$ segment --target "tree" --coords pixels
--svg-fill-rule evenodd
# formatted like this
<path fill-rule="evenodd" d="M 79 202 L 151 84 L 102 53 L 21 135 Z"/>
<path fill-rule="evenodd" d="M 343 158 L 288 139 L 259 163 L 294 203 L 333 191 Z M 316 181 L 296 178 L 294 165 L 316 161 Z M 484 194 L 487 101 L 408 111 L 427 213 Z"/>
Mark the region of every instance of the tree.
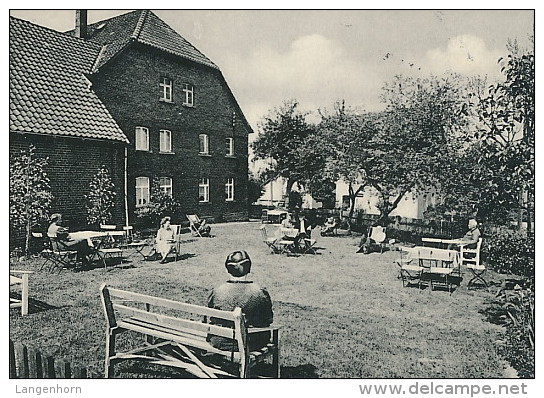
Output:
<path fill-rule="evenodd" d="M 39 157 L 35 153 L 35 147 L 31 144 L 28 149 L 22 151 L 10 159 L 10 207 L 9 211 L 10 217 L 10 226 L 12 230 L 25 229 L 25 254 L 29 255 L 30 247 L 30 239 L 33 226 L 40 223 L 47 218 L 53 196 L 50 191 L 50 182 L 46 172 L 48 164 L 48 159 Z"/>
<path fill-rule="evenodd" d="M 350 200 L 350 208 L 349 219 L 353 216 L 356 198 L 369 182 L 366 175 L 369 164 L 373 159 L 373 155 L 370 151 L 370 143 L 376 133 L 374 122 L 375 115 L 360 113 L 350 108 L 346 108 L 345 103 L 342 101 L 335 104 L 335 112 L 331 115 L 322 115 L 322 120 L 318 127 L 319 142 L 318 146 L 323 152 L 325 160 L 324 173 L 316 177 L 322 180 L 329 181 L 342 180 L 348 184 L 348 192 Z"/>
<path fill-rule="evenodd" d="M 112 211 L 115 205 L 115 196 L 116 198 L 115 186 L 112 181 L 108 168 L 103 164 L 91 181 L 89 187 L 89 192 L 86 196 L 85 194 L 87 214 L 87 221 L 89 225 L 93 225 L 106 224 L 112 221 Z"/>
<path fill-rule="evenodd" d="M 375 125 L 377 132 L 367 145 L 372 156 L 367 162 L 365 173 L 369 184 L 376 189 L 380 197 L 378 207 L 381 213 L 380 218 L 385 223 L 389 215 L 398 205 L 403 196 L 410 191 L 421 192 L 433 187 L 439 187 L 441 182 L 449 178 L 448 174 L 455 166 L 454 160 L 460 156 L 460 134 L 467 124 L 466 117 L 467 113 L 464 101 L 465 91 L 458 76 L 450 76 L 440 79 L 433 77 L 422 79 L 397 76 L 392 82 L 384 86 L 383 99 L 387 105 L 386 110 L 378 115 Z"/>
<path fill-rule="evenodd" d="M 160 182 L 158 178 L 154 178 L 152 181 L 151 192 L 149 203 L 136 209 L 136 216 L 147 224 L 150 225 L 158 226 L 161 218 L 168 216 L 175 218 L 179 216 L 180 203 L 174 199 L 172 195 L 162 190 L 160 186 Z"/>
<path fill-rule="evenodd" d="M 248 179 L 248 200 L 249 204 L 255 203 L 262 195 L 264 192 L 264 186 L 263 182 L 261 178 L 257 177 L 251 172 Z"/>
<path fill-rule="evenodd" d="M 280 108 L 270 112 L 259 124 L 260 133 L 252 145 L 256 160 L 270 160 L 270 172 L 276 177 L 282 177 L 287 180 L 286 193 L 286 202 L 288 206 L 289 195 L 295 182 L 303 184 L 310 179 L 312 175 L 319 172 L 322 161 L 319 150 L 312 145 L 310 140 L 315 134 L 315 128 L 305 121 L 306 115 L 298 110 L 298 103 L 294 101 L 287 101 Z"/>
<path fill-rule="evenodd" d="M 511 52 L 506 59 L 499 59 L 501 69 L 505 75 L 505 82 L 490 86 L 486 91 L 476 91 L 474 107 L 479 123 L 473 145 L 478 148 L 477 162 L 481 171 L 481 178 L 484 183 L 480 193 L 481 200 L 499 209 L 517 209 L 527 211 L 528 230 L 530 231 L 534 208 L 535 180 L 535 149 L 534 145 L 535 95 L 534 55 L 532 51 L 521 51 L 515 44 L 509 46 Z"/>

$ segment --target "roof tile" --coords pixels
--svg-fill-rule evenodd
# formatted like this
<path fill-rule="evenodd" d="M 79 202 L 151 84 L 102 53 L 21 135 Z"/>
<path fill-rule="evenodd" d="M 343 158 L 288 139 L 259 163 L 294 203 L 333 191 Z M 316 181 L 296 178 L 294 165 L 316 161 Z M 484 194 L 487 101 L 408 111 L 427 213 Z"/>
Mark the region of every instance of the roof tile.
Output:
<path fill-rule="evenodd" d="M 10 130 L 14 132 L 65 135 L 84 138 L 102 139 L 128 143 L 126 137 L 106 108 L 93 91 L 89 89 L 88 81 L 83 77 L 91 72 L 100 51 L 99 45 L 81 40 L 10 16 Z"/>

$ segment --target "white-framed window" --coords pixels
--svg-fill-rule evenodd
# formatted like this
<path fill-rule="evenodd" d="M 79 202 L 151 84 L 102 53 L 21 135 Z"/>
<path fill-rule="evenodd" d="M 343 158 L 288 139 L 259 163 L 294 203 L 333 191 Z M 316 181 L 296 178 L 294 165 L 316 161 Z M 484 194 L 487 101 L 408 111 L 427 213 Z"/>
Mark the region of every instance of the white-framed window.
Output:
<path fill-rule="evenodd" d="M 181 86 L 183 93 L 183 105 L 186 106 L 190 106 L 190 107 L 194 106 L 194 87 L 192 84 L 184 83 Z"/>
<path fill-rule="evenodd" d="M 168 177 L 161 177 L 160 176 L 159 181 L 160 190 L 166 194 L 171 197 L 172 195 L 172 178 Z"/>
<path fill-rule="evenodd" d="M 225 144 L 226 156 L 234 156 L 234 138 L 232 137 L 226 137 L 226 138 Z"/>
<path fill-rule="evenodd" d="M 171 137 L 172 136 L 171 131 L 167 130 L 160 130 L 159 133 L 159 146 L 160 152 L 172 152 L 172 148 Z"/>
<path fill-rule="evenodd" d="M 234 178 L 228 178 L 226 183 L 225 186 L 225 193 L 226 201 L 233 201 L 234 199 Z"/>
<path fill-rule="evenodd" d="M 209 179 L 207 178 L 201 178 L 199 184 L 199 202 L 209 202 Z"/>
<path fill-rule="evenodd" d="M 172 80 L 166 77 L 162 77 L 159 85 L 161 94 L 160 100 L 162 101 L 171 102 L 173 101 L 172 97 L 173 89 L 173 85 Z"/>
<path fill-rule="evenodd" d="M 207 134 L 200 134 L 199 137 L 199 153 L 202 154 L 209 154 L 209 138 Z"/>
<path fill-rule="evenodd" d="M 136 207 L 144 206 L 149 203 L 150 190 L 149 179 L 148 177 L 137 177 L 135 185 L 136 187 Z"/>
<path fill-rule="evenodd" d="M 147 151 L 149 150 L 149 129 L 145 127 L 138 126 L 135 130 L 135 148 L 136 150 Z"/>

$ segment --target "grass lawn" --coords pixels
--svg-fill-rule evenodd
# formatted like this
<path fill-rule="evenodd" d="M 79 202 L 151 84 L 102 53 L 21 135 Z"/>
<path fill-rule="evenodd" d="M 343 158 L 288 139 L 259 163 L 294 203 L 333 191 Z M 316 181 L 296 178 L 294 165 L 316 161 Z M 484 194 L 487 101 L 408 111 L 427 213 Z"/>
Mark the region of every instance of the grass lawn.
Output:
<path fill-rule="evenodd" d="M 356 253 L 358 239 L 353 237 L 322 237 L 317 244 L 319 254 L 298 256 L 273 255 L 261 240 L 258 222 L 241 223 L 215 224 L 212 228 L 213 238 L 196 238 L 186 235 L 183 260 L 165 263 L 142 261 L 134 255 L 131 262 L 109 268 L 107 272 L 100 268 L 76 272 L 65 270 L 58 275 L 37 271 L 30 279 L 31 314 L 22 317 L 16 309 L 10 310 L 10 338 L 42 352 L 87 367 L 93 377 L 102 377 L 103 371 L 105 321 L 99 298 L 99 287 L 104 281 L 112 286 L 181 301 L 205 305 L 210 289 L 228 279 L 223 261 L 231 251 L 238 249 L 248 250 L 253 262 L 251 277 L 269 290 L 273 301 L 275 323 L 282 325 L 282 377 L 304 378 L 500 378 L 505 376 L 504 363 L 497 354 L 496 344 L 500 342 L 504 329 L 488 322 L 482 312 L 494 295 L 484 290 L 466 290 L 466 278 L 451 296 L 447 291 L 402 287 L 394 260 L 399 254 L 394 251 L 364 255 Z M 38 257 L 15 264 L 12 268 L 37 270 L 42 261 Z M 172 373 L 165 371 L 152 377 L 169 377 Z M 268 225 L 270 236 L 276 226 Z"/>

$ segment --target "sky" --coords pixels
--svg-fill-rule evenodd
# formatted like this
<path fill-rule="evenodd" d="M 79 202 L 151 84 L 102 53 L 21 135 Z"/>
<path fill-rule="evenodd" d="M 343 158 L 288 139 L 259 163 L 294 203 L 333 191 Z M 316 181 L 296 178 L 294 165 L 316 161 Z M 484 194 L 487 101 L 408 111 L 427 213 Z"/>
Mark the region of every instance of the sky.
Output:
<path fill-rule="evenodd" d="M 470 76 L 474 75 L 487 76 L 490 80 L 502 77 L 496 60 L 507 54 L 506 45 L 508 40 L 516 39 L 523 48 L 532 46 L 529 39 L 534 29 L 534 12 L 530 10 L 242 10 L 163 10 L 151 10 L 219 66 L 249 122 L 257 133 L 259 120 L 287 100 L 297 99 L 301 109 L 312 113 L 310 119 L 315 118 L 318 110 L 331 110 L 336 100 L 344 100 L 347 105 L 373 111 L 383 109 L 380 94 L 383 84 L 397 74 L 426 77 L 451 71 Z M 10 15 L 61 31 L 74 28 L 74 10 L 11 10 Z M 131 10 L 89 10 L 90 24 Z"/>

